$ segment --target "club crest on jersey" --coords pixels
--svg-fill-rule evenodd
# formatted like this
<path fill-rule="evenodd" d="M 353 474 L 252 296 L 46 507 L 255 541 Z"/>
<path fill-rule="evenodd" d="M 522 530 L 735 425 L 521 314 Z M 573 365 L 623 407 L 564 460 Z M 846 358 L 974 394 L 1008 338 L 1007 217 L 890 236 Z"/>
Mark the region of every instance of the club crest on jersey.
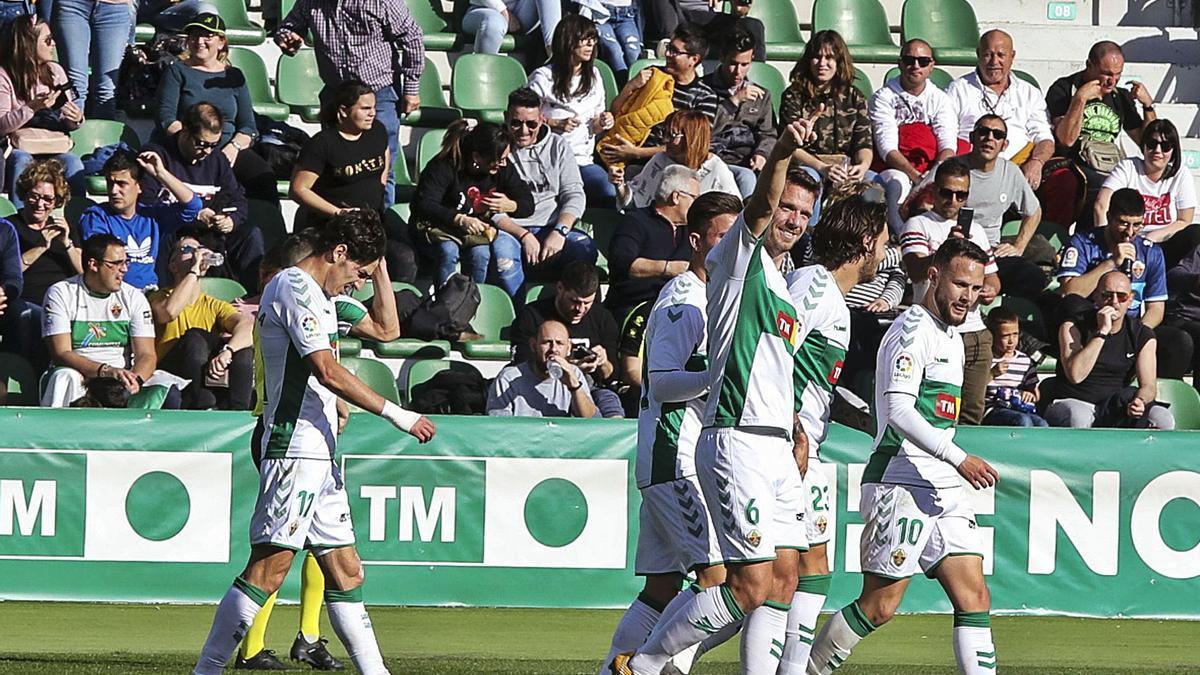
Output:
<path fill-rule="evenodd" d="M 934 412 L 936 416 L 944 419 L 957 420 L 959 409 L 959 401 L 958 397 L 944 393 L 939 393 L 936 399 Z"/>
<path fill-rule="evenodd" d="M 113 318 L 116 319 L 120 317 L 123 311 L 122 307 L 118 304 L 113 304 L 110 308 L 110 312 Z"/>
<path fill-rule="evenodd" d="M 746 536 L 747 542 L 753 547 L 757 547 L 760 545 L 762 538 L 760 531 L 756 529 L 752 529 Z"/>
<path fill-rule="evenodd" d="M 797 326 L 798 321 L 781 310 L 777 314 L 777 328 L 780 334 L 783 338 L 794 346 L 796 345 L 798 333 Z"/>
<path fill-rule="evenodd" d="M 819 532 L 823 534 L 826 532 L 827 526 L 827 518 L 824 516 L 819 516 L 816 521 L 816 526 Z"/>
<path fill-rule="evenodd" d="M 894 364 L 892 376 L 895 381 L 912 381 L 915 361 L 910 354 L 902 353 L 896 359 Z"/>
<path fill-rule="evenodd" d="M 844 362 L 839 359 L 834 365 L 827 378 L 828 383 L 835 386 L 838 382 L 843 369 Z"/>
<path fill-rule="evenodd" d="M 903 549 L 897 547 L 891 554 L 892 563 L 897 567 L 902 566 L 907 558 L 907 555 Z"/>
<path fill-rule="evenodd" d="M 298 522 L 294 522 L 290 525 L 288 533 L 289 537 L 294 535 L 298 528 L 299 524 Z"/>
<path fill-rule="evenodd" d="M 1135 279 L 1139 279 L 1143 277 L 1145 272 L 1146 267 L 1145 263 L 1140 260 L 1135 260 L 1132 267 L 1132 277 Z"/>

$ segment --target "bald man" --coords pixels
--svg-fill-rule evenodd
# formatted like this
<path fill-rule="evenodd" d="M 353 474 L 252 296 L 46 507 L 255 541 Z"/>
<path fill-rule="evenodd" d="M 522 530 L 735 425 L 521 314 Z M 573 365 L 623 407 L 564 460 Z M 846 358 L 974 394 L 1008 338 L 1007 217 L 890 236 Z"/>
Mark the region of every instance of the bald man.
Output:
<path fill-rule="evenodd" d="M 1011 74 L 1016 53 L 1011 36 L 1000 30 L 989 30 L 982 35 L 977 49 L 978 63 L 974 71 L 952 82 L 947 91 L 955 106 L 958 116 L 958 134 L 961 144 L 970 145 L 970 135 L 979 117 L 991 113 L 1001 116 L 1007 125 L 1008 146 L 1000 156 L 1020 166 L 1032 189 L 1036 190 L 1040 184 L 1044 164 L 1054 153 L 1054 141 L 1045 102 L 1038 88 Z"/>
<path fill-rule="evenodd" d="M 546 320 L 539 326 L 536 334 L 530 338 L 530 354 L 527 361 L 507 366 L 497 375 L 489 390 L 486 413 L 492 416 L 573 417 L 589 418 L 597 414 L 584 374 L 578 367 L 567 360 L 572 348 L 567 326 L 556 320 Z"/>

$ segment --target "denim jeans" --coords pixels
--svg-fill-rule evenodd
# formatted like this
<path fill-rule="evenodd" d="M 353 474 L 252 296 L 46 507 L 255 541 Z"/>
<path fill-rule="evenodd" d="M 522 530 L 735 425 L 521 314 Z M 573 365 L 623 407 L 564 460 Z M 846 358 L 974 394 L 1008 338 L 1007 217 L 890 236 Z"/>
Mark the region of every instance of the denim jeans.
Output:
<path fill-rule="evenodd" d="M 399 97 L 394 87 L 388 86 L 375 91 L 376 103 L 376 120 L 384 126 L 388 134 L 388 145 L 390 156 L 394 160 L 400 150 L 399 143 L 400 118 L 399 111 Z M 390 166 L 388 166 L 383 208 L 387 209 L 395 203 L 395 189 L 394 176 Z M 319 99 L 323 105 L 333 95 L 334 87 L 326 86 L 319 92 Z"/>
<path fill-rule="evenodd" d="M 748 199 L 753 192 L 757 181 L 757 174 L 751 169 L 747 167 L 731 164 L 727 164 L 733 174 L 736 184 L 743 199 Z"/>
<path fill-rule="evenodd" d="M 19 211 L 23 206 L 23 201 L 17 193 L 16 186 L 17 181 L 22 172 L 34 161 L 35 156 L 23 151 L 13 148 L 7 159 L 7 176 L 6 187 L 10 195 L 10 200 Z M 39 157 L 52 157 L 62 162 L 67 180 L 73 195 L 86 195 L 86 183 L 82 161 L 72 153 L 63 153 L 58 155 L 38 156 Z"/>
<path fill-rule="evenodd" d="M 132 19 L 130 5 L 100 2 L 96 0 L 55 0 L 51 25 L 57 45 L 60 61 L 79 97 L 76 102 L 89 118 L 115 119 L 117 106 L 115 98 L 116 78 L 130 33 Z"/>
<path fill-rule="evenodd" d="M 912 182 L 908 175 L 896 169 L 888 169 L 881 172 L 876 176 L 875 181 L 884 188 L 887 201 L 888 215 L 888 226 L 893 235 L 898 236 L 903 228 L 904 221 L 899 212 L 900 207 L 907 198 L 913 186 Z"/>
<path fill-rule="evenodd" d="M 579 169 L 583 183 L 588 206 L 593 208 L 616 209 L 616 193 L 615 188 L 609 180 L 607 171 L 601 165 L 594 164 L 581 165 Z"/>
<path fill-rule="evenodd" d="M 528 271 L 528 276 L 548 281 L 556 281 L 564 267 L 572 263 L 581 261 L 594 264 L 598 256 L 598 250 L 592 238 L 585 233 L 573 228 L 567 235 L 563 249 L 554 257 Z M 540 227 L 527 227 L 528 231 L 538 239 L 543 242 L 554 229 L 550 225 Z"/>
<path fill-rule="evenodd" d="M 1028 413 L 1005 408 L 996 408 L 986 414 L 983 420 L 983 425 L 988 426 L 1044 427 L 1049 426 L 1046 420 L 1034 413 Z"/>
<path fill-rule="evenodd" d="M 32 9 L 29 3 L 24 0 L 0 0 L 0 32 L 7 31 L 14 20 L 21 16 L 31 13 Z"/>
<path fill-rule="evenodd" d="M 620 86 L 627 80 L 629 67 L 641 56 L 643 48 L 643 21 L 639 1 L 636 0 L 626 7 L 617 7 L 610 5 L 604 5 L 611 15 L 608 21 L 597 25 L 601 57 L 613 70 Z"/>
<path fill-rule="evenodd" d="M 504 37 L 508 32 L 508 21 L 502 13 L 489 7 L 471 6 L 464 15 L 462 25 L 464 32 L 475 35 L 474 48 L 475 53 L 485 53 L 498 54 Z M 562 9 L 560 0 L 518 0 L 517 4 L 511 11 L 516 17 L 524 33 L 530 33 L 532 27 L 539 25 L 543 44 L 549 49 L 554 30 L 561 19 Z"/>
<path fill-rule="evenodd" d="M 517 239 L 500 230 L 492 244 L 463 247 L 451 240 L 442 241 L 427 248 L 436 262 L 436 274 L 435 283 L 439 288 L 455 271 L 465 253 L 466 262 L 463 266 L 463 273 L 469 276 L 477 283 L 492 283 L 504 289 L 510 296 L 515 297 L 523 284 L 524 276 L 521 257 L 522 249 Z"/>

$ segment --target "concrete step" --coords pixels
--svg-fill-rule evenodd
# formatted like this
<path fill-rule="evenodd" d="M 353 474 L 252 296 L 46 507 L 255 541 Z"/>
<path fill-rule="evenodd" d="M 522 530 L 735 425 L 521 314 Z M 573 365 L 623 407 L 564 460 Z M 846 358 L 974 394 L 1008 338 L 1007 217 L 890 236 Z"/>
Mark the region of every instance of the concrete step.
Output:
<path fill-rule="evenodd" d="M 985 21 L 980 20 L 981 31 L 996 28 L 1004 30 L 1013 36 L 1018 58 L 1024 54 L 1042 59 L 1082 61 L 1093 43 L 1103 40 L 1112 40 L 1120 44 L 1129 62 L 1200 64 L 1200 32 L 1193 28 L 1168 28 L 1133 26 L 1109 26 L 1029 24 L 1006 21 Z"/>
<path fill-rule="evenodd" d="M 1174 123 L 1182 137 L 1200 137 L 1200 107 L 1196 104 L 1160 104 L 1155 106 L 1158 117 L 1169 119 Z"/>

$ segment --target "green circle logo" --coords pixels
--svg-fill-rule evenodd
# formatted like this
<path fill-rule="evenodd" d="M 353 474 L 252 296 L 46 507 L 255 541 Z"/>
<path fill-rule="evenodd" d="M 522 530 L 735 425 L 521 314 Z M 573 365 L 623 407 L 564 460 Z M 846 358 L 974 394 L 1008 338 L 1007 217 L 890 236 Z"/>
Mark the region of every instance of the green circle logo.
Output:
<path fill-rule="evenodd" d="M 580 488 L 570 481 L 560 478 L 550 478 L 539 483 L 531 489 L 525 501 L 524 516 L 526 527 L 535 540 L 548 547 L 562 547 L 575 541 L 583 531 L 588 521 L 588 509 L 587 500 Z"/>
<path fill-rule="evenodd" d="M 190 497 L 186 486 L 174 475 L 159 470 L 142 475 L 130 487 L 125 501 L 126 516 L 132 528 L 139 536 L 152 541 L 164 541 L 177 535 L 187 523 L 190 515 Z"/>

